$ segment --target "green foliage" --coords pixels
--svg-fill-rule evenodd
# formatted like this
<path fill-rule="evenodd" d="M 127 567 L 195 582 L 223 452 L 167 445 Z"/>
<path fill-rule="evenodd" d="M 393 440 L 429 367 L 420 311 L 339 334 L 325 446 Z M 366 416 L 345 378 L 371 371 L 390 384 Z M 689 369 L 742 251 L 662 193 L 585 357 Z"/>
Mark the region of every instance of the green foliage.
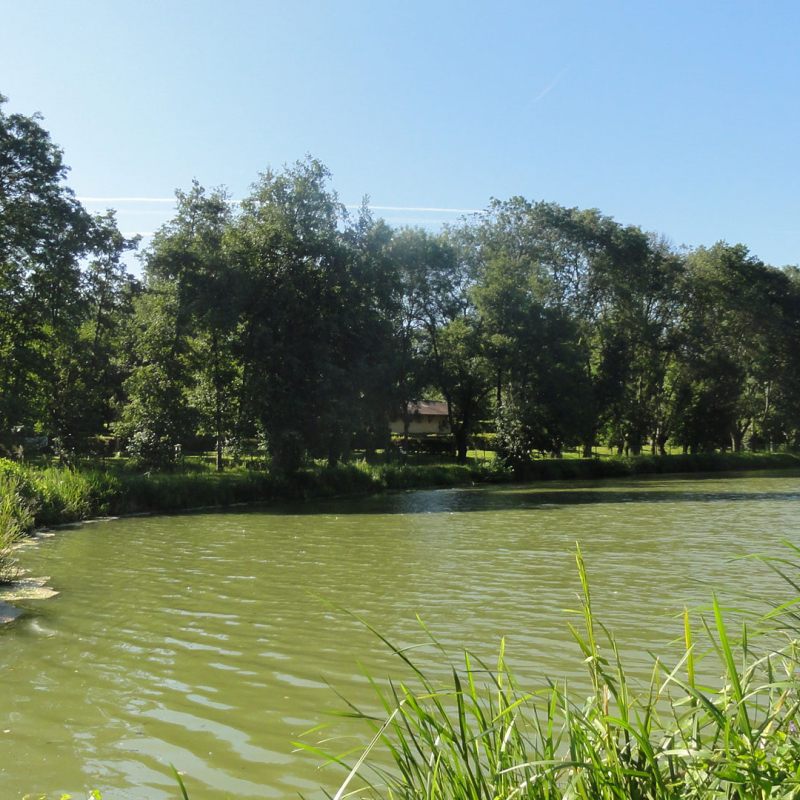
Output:
<path fill-rule="evenodd" d="M 143 258 L 144 284 L 128 276 L 121 256 L 137 243 L 120 235 L 112 212 L 91 218 L 66 185 L 63 155 L 36 118 L 4 113 L 0 100 L 0 454 L 26 459 L 46 441 L 63 463 L 73 463 L 103 439 L 126 451 L 141 469 L 180 469 L 182 456 L 199 437 L 214 441 L 218 471 L 228 455 L 240 464 L 246 442 L 259 440 L 274 472 L 291 476 L 323 458 L 333 467 L 361 448 L 374 460 L 376 450 L 387 446 L 390 417 L 409 423 L 414 401 L 435 397 L 445 400 L 457 460 L 466 464 L 471 437 L 490 419 L 496 421 L 501 472 L 537 472 L 536 457 L 579 446 L 587 458 L 600 443 L 628 456 L 663 455 L 677 444 L 691 453 L 800 446 L 800 270 L 769 268 L 738 244 L 677 250 L 655 235 L 589 210 L 514 197 L 437 234 L 410 228 L 395 230 L 370 215 L 368 204 L 350 216 L 331 188 L 328 169 L 311 157 L 278 171 L 266 169 L 242 204 L 231 204 L 225 189 L 178 191 L 176 215 L 157 232 Z"/>
<path fill-rule="evenodd" d="M 10 508 L 18 507 L 20 514 L 16 530 L 17 534 L 30 531 L 34 525 L 53 525 L 77 521 L 108 513 L 111 506 L 121 492 L 121 480 L 104 472 L 90 471 L 76 471 L 60 468 L 50 468 L 43 470 L 30 469 L 0 458 L 0 501 Z"/>
<path fill-rule="evenodd" d="M 675 377 L 675 439 L 693 450 L 711 448 L 727 440 L 735 452 L 741 451 L 746 437 L 782 438 L 792 424 L 781 412 L 789 407 L 788 396 L 794 392 L 793 378 L 798 364 L 795 348 L 798 301 L 797 287 L 786 274 L 768 267 L 751 255 L 743 245 L 731 246 L 721 242 L 710 248 L 699 248 L 688 256 L 686 277 L 681 287 L 683 298 L 684 330 L 680 343 L 680 361 Z"/>
<path fill-rule="evenodd" d="M 278 173 L 263 173 L 232 228 L 230 239 L 231 256 L 244 288 L 240 303 L 244 391 L 252 403 L 251 415 L 264 435 L 276 472 L 297 472 L 306 456 L 325 457 L 333 467 L 348 451 L 354 434 L 375 416 L 371 404 L 377 402 L 375 377 L 381 374 L 386 341 L 391 332 L 387 315 L 388 298 L 382 278 L 382 262 L 370 244 L 371 221 L 363 216 L 353 228 L 335 194 L 327 188 L 329 173 L 319 162 L 309 159 Z"/>
<path fill-rule="evenodd" d="M 51 525 L 77 521 L 108 514 L 121 489 L 121 482 L 118 478 L 102 472 L 94 471 L 85 472 L 54 468 L 32 473 L 39 505 L 36 515 L 36 522 L 41 525 Z"/>
<path fill-rule="evenodd" d="M 148 284 L 148 291 L 136 300 L 129 334 L 131 363 L 129 376 L 123 384 L 129 399 L 114 427 L 117 434 L 128 439 L 127 449 L 138 464 L 144 467 L 165 467 L 176 459 L 176 447 L 195 432 L 195 419 L 188 402 L 189 366 L 188 346 L 179 313 L 179 294 L 176 286 L 155 279 Z"/>
<path fill-rule="evenodd" d="M 33 528 L 33 505 L 26 492 L 22 481 L 15 477 L 0 473 L 0 584 L 10 581 L 17 575 L 12 552 L 13 545 Z"/>
<path fill-rule="evenodd" d="M 6 115 L 2 107 L 6 99 L 0 96 L 0 452 L 24 446 L 24 432 L 43 426 L 49 435 L 59 439 L 64 450 L 75 450 L 88 435 L 98 432 L 110 407 L 110 365 L 105 332 L 114 313 L 111 283 L 130 280 L 119 265 L 120 254 L 136 244 L 120 236 L 112 214 L 91 218 L 63 181 L 67 172 L 62 153 L 42 127 L 38 116 Z M 90 265 L 85 273 L 81 266 L 88 257 Z"/>
<path fill-rule="evenodd" d="M 37 493 L 36 481 L 31 474 L 31 472 L 22 465 L 4 458 L 0 458 L 0 478 L 4 478 L 13 481 L 16 485 L 22 497 L 27 500 L 31 500 L 35 498 Z"/>
<path fill-rule="evenodd" d="M 388 464 L 375 468 L 374 474 L 375 479 L 379 486 L 392 490 L 403 489 L 437 487 L 461 485 L 476 480 L 483 480 L 486 473 L 484 468 L 453 464 L 447 465 L 409 466 L 401 466 L 393 464 Z"/>

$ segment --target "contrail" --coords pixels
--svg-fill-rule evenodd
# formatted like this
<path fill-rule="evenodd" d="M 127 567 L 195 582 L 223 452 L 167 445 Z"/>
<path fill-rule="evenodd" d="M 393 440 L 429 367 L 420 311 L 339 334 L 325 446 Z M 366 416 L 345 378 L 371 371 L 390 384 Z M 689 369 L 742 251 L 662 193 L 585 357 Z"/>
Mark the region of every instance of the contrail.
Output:
<path fill-rule="evenodd" d="M 387 211 L 421 212 L 442 213 L 483 213 L 482 209 L 443 208 L 435 207 L 408 207 L 369 205 L 372 210 Z M 153 203 L 168 203 L 173 204 L 177 201 L 173 198 L 120 197 L 76 197 L 81 202 L 94 202 L 117 203 L 130 202 Z M 344 206 L 349 209 L 358 209 L 362 205 L 350 204 Z M 238 205 L 242 201 L 234 200 L 228 200 L 229 204 Z"/>
<path fill-rule="evenodd" d="M 567 67 L 566 67 L 560 71 L 550 84 L 549 84 L 526 106 L 526 110 L 531 107 L 549 93 L 556 85 L 567 70 Z"/>
<path fill-rule="evenodd" d="M 98 197 L 77 197 L 76 199 L 82 202 L 139 202 L 162 203 L 175 203 L 175 198 L 155 198 L 133 197 L 108 197 L 104 198 Z"/>

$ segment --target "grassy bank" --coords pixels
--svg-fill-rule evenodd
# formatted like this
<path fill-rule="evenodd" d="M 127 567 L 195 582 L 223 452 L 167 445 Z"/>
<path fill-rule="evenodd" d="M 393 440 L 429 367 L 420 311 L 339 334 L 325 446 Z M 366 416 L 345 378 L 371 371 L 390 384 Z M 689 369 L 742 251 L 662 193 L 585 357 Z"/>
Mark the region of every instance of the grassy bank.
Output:
<path fill-rule="evenodd" d="M 379 492 L 383 490 L 457 485 L 486 479 L 488 474 L 483 467 L 433 464 L 404 467 L 385 465 L 349 464 L 332 469 L 322 468 L 307 469 L 291 476 L 279 476 L 263 471 L 240 468 L 217 473 L 209 468 L 194 467 L 182 471 L 158 473 L 138 473 L 112 467 L 106 471 L 87 468 L 71 470 L 55 468 L 37 469 L 0 459 L 0 583 L 13 576 L 10 548 L 19 538 L 37 527 L 69 523 L 100 516 L 177 511 L 209 506 L 224 506 L 257 501 L 300 501 Z"/>
<path fill-rule="evenodd" d="M 422 461 L 404 466 L 395 463 L 369 464 L 363 461 L 331 468 L 313 467 L 289 476 L 279 476 L 260 469 L 232 468 L 218 473 L 205 464 L 189 464 L 172 472 L 144 473 L 129 471 L 124 464 L 109 463 L 104 469 L 81 466 L 73 471 L 55 467 L 43 468 L 23 465 L 0 459 L 0 509 L 6 509 L 6 519 L 14 507 L 27 511 L 15 520 L 18 527 L 62 524 L 98 516 L 167 511 L 259 501 L 303 500 L 395 490 L 454 486 L 475 483 L 498 483 L 519 480 L 527 481 L 580 480 L 653 474 L 800 469 L 800 457 L 790 454 L 712 454 L 535 460 L 519 473 L 502 469 L 496 462 L 473 460 L 466 466 L 438 460 Z"/>
<path fill-rule="evenodd" d="M 671 474 L 709 472 L 733 472 L 771 470 L 800 469 L 800 456 L 788 453 L 743 453 L 739 454 L 713 452 L 698 454 L 680 454 L 659 456 L 643 455 L 626 457 L 622 456 L 588 459 L 546 459 L 534 460 L 515 473 L 513 477 L 519 480 L 562 480 L 633 476 L 647 474 Z"/>

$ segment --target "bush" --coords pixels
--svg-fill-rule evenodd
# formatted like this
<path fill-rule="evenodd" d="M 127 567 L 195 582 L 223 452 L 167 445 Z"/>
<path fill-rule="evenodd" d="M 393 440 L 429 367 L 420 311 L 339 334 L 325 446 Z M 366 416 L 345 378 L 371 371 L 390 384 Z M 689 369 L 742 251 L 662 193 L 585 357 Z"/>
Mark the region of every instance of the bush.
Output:
<path fill-rule="evenodd" d="M 55 468 L 50 468 L 31 475 L 40 504 L 36 516 L 37 523 L 47 525 L 73 522 L 108 513 L 114 497 L 120 492 L 120 479 L 101 472 L 81 472 Z"/>

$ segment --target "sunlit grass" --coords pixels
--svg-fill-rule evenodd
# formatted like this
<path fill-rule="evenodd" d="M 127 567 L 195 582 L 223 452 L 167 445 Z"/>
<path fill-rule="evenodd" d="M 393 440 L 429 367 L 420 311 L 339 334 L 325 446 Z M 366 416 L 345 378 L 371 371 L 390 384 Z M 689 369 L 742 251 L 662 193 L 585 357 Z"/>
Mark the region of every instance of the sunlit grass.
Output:
<path fill-rule="evenodd" d="M 343 755 L 304 742 L 299 746 L 348 769 L 335 800 L 351 795 L 409 800 L 467 800 L 501 798 L 608 800 L 683 800 L 793 798 L 800 796 L 800 764 L 798 643 L 790 632 L 773 630 L 755 637 L 731 632 L 715 597 L 706 617 L 693 625 L 685 612 L 683 654 L 669 666 L 654 658 L 651 680 L 643 687 L 628 678 L 614 638 L 594 615 L 584 561 L 578 550 L 576 560 L 582 586 L 580 625 L 570 626 L 577 647 L 573 658 L 584 665 L 590 690 L 586 696 L 553 679 L 540 688 L 522 689 L 516 682 L 505 661 L 502 645 L 496 664 L 489 665 L 465 651 L 445 684 L 428 677 L 407 652 L 387 642 L 410 677 L 383 687 L 371 680 L 384 714 L 367 713 L 351 705 L 344 715 L 362 721 L 373 736 L 362 753 Z M 700 669 L 721 674 L 719 686 L 701 686 L 697 678 Z M 797 600 L 761 622 L 787 622 Z"/>
<path fill-rule="evenodd" d="M 14 564 L 12 547 L 33 527 L 33 508 L 30 500 L 26 495 L 19 479 L 12 475 L 4 475 L 0 472 L 0 584 L 10 581 L 18 574 Z"/>

